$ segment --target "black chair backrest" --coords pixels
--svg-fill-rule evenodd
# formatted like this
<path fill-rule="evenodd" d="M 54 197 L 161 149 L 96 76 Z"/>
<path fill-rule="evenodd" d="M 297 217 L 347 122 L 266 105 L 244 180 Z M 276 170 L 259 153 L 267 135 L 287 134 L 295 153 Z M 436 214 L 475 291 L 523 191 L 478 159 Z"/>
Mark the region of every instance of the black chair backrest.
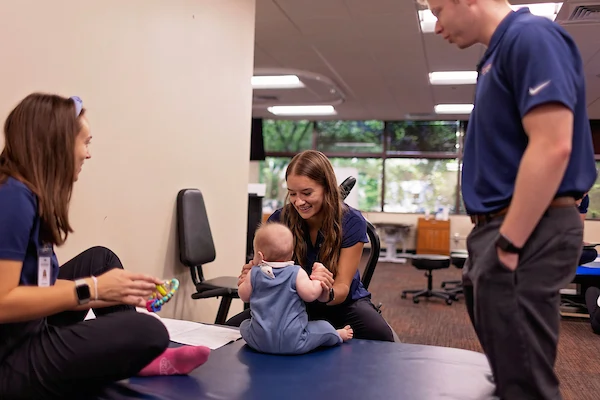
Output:
<path fill-rule="evenodd" d="M 370 251 L 368 260 L 362 275 L 362 281 L 363 285 L 367 290 L 377 265 L 380 254 L 381 246 L 380 239 L 375 227 L 367 220 L 367 234 L 369 238 L 370 244 Z"/>
<path fill-rule="evenodd" d="M 347 178 L 340 184 L 340 190 L 342 199 L 345 199 L 348 195 L 356 183 L 356 179 L 351 176 Z"/>
<path fill-rule="evenodd" d="M 202 193 L 197 189 L 183 189 L 178 192 L 177 199 L 177 222 L 179 249 L 181 263 L 188 267 L 200 267 L 204 264 L 214 261 L 216 257 L 216 253 L 203 197 Z"/>

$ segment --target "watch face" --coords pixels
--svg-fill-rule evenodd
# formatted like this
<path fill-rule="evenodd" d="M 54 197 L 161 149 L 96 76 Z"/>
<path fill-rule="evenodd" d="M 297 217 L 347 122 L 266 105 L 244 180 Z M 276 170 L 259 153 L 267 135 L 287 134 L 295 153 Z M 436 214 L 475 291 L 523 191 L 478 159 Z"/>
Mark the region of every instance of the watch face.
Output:
<path fill-rule="evenodd" d="M 89 285 L 85 284 L 83 285 L 77 286 L 76 289 L 77 296 L 79 300 L 85 300 L 90 298 L 91 296 Z"/>

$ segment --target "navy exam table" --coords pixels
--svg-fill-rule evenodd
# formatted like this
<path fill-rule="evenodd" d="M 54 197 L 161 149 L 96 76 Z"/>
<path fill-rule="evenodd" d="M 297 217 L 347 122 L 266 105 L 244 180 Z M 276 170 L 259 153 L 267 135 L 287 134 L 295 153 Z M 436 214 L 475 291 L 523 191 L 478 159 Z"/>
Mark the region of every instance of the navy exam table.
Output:
<path fill-rule="evenodd" d="M 483 354 L 460 349 L 399 343 L 360 340 L 356 339 L 332 348 L 325 348 L 300 356 L 278 356 L 262 354 L 252 351 L 241 338 L 212 352 L 208 361 L 188 376 L 177 376 L 142 378 L 134 378 L 111 385 L 99 398 L 103 400 L 119 400 L 142 399 L 155 400 L 222 399 L 235 400 L 248 399 L 255 400 L 284 399 L 288 400 L 349 399 L 381 399 L 430 400 L 434 399 L 479 400 L 495 399 L 489 364 Z"/>

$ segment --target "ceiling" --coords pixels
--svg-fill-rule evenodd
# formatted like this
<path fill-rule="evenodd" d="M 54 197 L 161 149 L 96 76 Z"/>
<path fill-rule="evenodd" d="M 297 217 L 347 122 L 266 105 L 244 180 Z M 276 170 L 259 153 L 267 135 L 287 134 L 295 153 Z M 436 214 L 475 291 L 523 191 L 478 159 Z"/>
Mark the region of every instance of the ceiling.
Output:
<path fill-rule="evenodd" d="M 480 44 L 461 51 L 433 33 L 422 34 L 419 26 L 418 7 L 415 0 L 257 0 L 255 46 L 255 74 L 297 73 L 306 86 L 302 89 L 254 90 L 253 117 L 276 118 L 266 108 L 270 105 L 320 104 L 336 104 L 337 115 L 333 117 L 309 117 L 312 119 L 381 120 L 428 119 L 467 119 L 467 115 L 435 115 L 434 105 L 442 103 L 473 103 L 474 85 L 446 86 L 429 85 L 428 72 L 474 70 L 485 49 Z M 591 119 L 600 119 L 600 18 L 592 22 L 567 23 L 563 24 L 577 42 L 584 61 L 587 81 L 588 109 Z M 575 4 L 600 4 L 600 0 L 578 1 L 568 0 L 561 9 L 556 21 L 567 20 Z M 539 3 L 549 0 L 519 0 L 512 4 Z"/>

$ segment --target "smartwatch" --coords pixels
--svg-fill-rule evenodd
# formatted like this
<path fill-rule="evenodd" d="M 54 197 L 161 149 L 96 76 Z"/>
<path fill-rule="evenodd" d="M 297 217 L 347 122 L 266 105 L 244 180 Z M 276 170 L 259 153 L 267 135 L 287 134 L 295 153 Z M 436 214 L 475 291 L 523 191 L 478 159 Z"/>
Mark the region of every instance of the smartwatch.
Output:
<path fill-rule="evenodd" d="M 496 247 L 504 251 L 509 253 L 520 254 L 522 250 L 522 248 L 520 248 L 514 245 L 507 237 L 500 233 L 497 239 L 496 240 Z"/>
<path fill-rule="evenodd" d="M 85 304 L 89 302 L 91 298 L 91 293 L 90 288 L 88 284 L 85 280 L 81 279 L 75 281 L 75 290 L 79 305 L 80 304 L 81 305 Z"/>

